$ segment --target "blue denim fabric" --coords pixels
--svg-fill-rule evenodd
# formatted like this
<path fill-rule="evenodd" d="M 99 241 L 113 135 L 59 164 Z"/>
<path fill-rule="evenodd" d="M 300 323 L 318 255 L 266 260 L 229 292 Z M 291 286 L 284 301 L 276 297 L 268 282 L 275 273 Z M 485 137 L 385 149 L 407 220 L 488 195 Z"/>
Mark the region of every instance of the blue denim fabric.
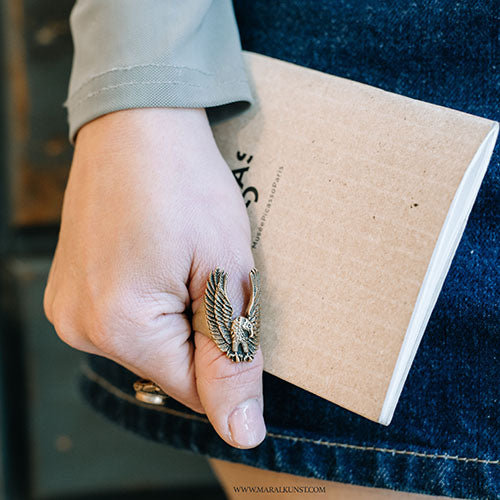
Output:
<path fill-rule="evenodd" d="M 463 498 L 486 499 L 500 498 L 500 436 L 499 391 L 500 369 L 499 216 L 498 211 L 500 188 L 499 149 L 497 145 L 487 174 L 390 426 L 378 425 L 269 375 L 264 376 L 265 417 L 269 434 L 260 446 L 249 451 L 229 447 L 217 436 L 206 419 L 171 399 L 163 409 L 142 404 L 134 400 L 132 384 L 137 377 L 106 359 L 91 357 L 89 368 L 83 371 L 81 387 L 87 399 L 95 408 L 119 424 L 147 438 L 214 457 L 287 473 L 362 485 Z M 295 0 L 272 2 L 260 0 L 236 0 L 235 4 L 243 48 L 376 86 L 404 95 L 493 119 L 500 120 L 498 105 L 499 63 L 498 43 L 500 6 L 498 1 L 389 1 Z"/>

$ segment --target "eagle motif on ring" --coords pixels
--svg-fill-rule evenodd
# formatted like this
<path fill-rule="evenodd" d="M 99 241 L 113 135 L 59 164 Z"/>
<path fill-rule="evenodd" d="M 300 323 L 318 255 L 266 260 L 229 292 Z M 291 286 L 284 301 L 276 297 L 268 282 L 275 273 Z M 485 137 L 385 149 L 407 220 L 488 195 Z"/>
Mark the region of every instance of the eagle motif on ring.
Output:
<path fill-rule="evenodd" d="M 260 337 L 260 274 L 256 268 L 252 268 L 249 274 L 252 288 L 252 293 L 244 316 L 239 316 L 233 319 L 233 308 L 229 299 L 226 286 L 227 278 L 227 273 L 220 268 L 216 268 L 211 273 L 207 281 L 205 296 L 206 319 L 213 339 L 220 350 L 225 353 L 228 358 L 236 362 L 251 361 L 254 357 L 259 345 Z"/>

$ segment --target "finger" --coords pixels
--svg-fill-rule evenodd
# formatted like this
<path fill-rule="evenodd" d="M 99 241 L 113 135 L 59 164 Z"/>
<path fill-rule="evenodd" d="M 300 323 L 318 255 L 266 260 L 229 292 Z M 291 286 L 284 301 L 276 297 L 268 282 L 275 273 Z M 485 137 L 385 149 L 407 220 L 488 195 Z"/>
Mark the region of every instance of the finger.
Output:
<path fill-rule="evenodd" d="M 205 413 L 204 409 L 199 398 L 196 384 L 194 358 L 194 346 L 191 339 L 191 324 L 185 314 L 174 313 L 162 316 L 160 320 L 161 324 L 145 335 L 136 335 L 133 350 L 127 351 L 120 350 L 118 362 L 123 365 L 132 368 L 133 372 L 144 378 L 151 380 L 158 384 L 165 393 L 188 407 L 200 413 Z"/>
<path fill-rule="evenodd" d="M 110 342 L 111 338 L 118 338 L 115 334 L 94 331 L 91 335 L 92 341 L 69 324 L 57 319 L 53 322 L 57 335 L 67 344 L 79 350 L 107 358 L 121 365 L 141 378 L 152 380 L 159 385 L 165 393 L 198 413 L 205 413 L 197 393 L 194 364 L 194 347 L 190 338 L 191 334 L 191 325 L 185 314 L 170 314 L 162 317 L 161 324 L 145 334 L 131 329 L 127 331 L 123 327 L 121 340 Z"/>
<path fill-rule="evenodd" d="M 241 448 L 251 448 L 257 446 L 265 437 L 266 429 L 263 417 L 263 402 L 262 381 L 263 359 L 260 347 L 252 361 L 236 363 L 228 358 L 218 348 L 212 339 L 199 332 L 195 332 L 195 365 L 198 393 L 202 404 L 210 421 L 220 436 L 231 445 Z M 242 314 L 244 304 L 248 303 L 250 284 L 248 273 L 252 266 L 250 262 L 248 269 L 228 269 L 228 294 L 232 303 L 235 316 Z M 193 312 L 202 302 L 198 299 L 193 305 Z M 205 281 L 209 274 L 207 271 Z"/>
<path fill-rule="evenodd" d="M 47 318 L 54 326 L 56 332 L 62 341 L 76 349 L 108 358 L 126 368 L 142 378 L 150 379 L 159 385 L 166 394 L 197 412 L 205 413 L 197 393 L 194 363 L 194 348 L 190 321 L 183 312 L 170 312 L 162 311 L 159 315 L 156 304 L 145 304 L 135 298 L 135 294 L 117 293 L 113 299 L 101 300 L 98 307 L 92 307 L 85 316 L 81 314 L 79 303 L 67 299 L 71 295 L 63 290 L 54 295 L 48 284 L 44 297 L 44 307 Z M 180 311 L 184 306 L 181 302 L 176 308 Z"/>

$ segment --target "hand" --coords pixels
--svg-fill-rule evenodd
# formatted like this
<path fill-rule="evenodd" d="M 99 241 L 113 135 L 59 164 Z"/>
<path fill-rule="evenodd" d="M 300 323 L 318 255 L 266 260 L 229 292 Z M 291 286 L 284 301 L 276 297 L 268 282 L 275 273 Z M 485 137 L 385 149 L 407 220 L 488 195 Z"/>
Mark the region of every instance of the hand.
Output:
<path fill-rule="evenodd" d="M 252 362 L 234 363 L 218 350 L 214 342 L 197 331 L 191 342 L 191 325 L 185 313 L 189 305 L 195 313 L 202 301 L 209 272 L 218 265 L 228 272 L 227 289 L 236 315 L 242 313 L 250 297 L 249 271 L 254 265 L 250 244 L 251 232 L 245 204 L 233 175 L 219 153 L 203 109 L 148 108 L 119 111 L 105 115 L 85 125 L 78 133 L 70 174 L 64 197 L 59 238 L 44 296 L 45 314 L 62 340 L 75 348 L 112 359 L 144 378 L 153 380 L 169 395 L 196 411 L 205 413 L 217 432 L 227 443 L 240 448 L 254 447 L 264 439 L 262 380 L 263 357 L 260 348 Z"/>

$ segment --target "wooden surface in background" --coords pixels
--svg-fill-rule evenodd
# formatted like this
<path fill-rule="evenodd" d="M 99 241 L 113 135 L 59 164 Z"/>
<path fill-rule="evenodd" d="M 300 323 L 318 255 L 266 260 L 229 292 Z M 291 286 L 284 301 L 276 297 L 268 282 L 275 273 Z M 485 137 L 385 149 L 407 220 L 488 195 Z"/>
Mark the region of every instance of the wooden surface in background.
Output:
<path fill-rule="evenodd" d="M 67 138 L 66 110 L 63 106 L 66 95 L 71 67 L 72 45 L 69 27 L 69 15 L 74 2 L 70 0 L 2 0 L 3 44 L 5 67 L 3 72 L 6 77 L 6 116 L 1 117 L 6 122 L 7 136 L 8 204 L 9 210 L 8 217 L 10 226 L 19 227 L 58 225 L 59 221 L 63 195 L 68 176 L 72 153 L 72 149 Z"/>

